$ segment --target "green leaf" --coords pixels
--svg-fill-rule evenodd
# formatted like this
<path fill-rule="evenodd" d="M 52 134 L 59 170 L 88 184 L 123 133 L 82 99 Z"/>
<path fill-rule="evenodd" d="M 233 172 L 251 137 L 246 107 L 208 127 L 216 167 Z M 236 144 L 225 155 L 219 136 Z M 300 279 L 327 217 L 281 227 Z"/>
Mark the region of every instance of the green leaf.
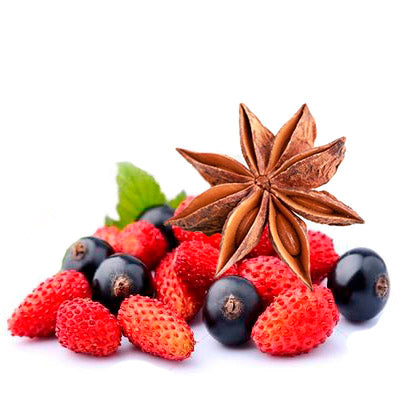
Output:
<path fill-rule="evenodd" d="M 169 205 L 174 209 L 176 209 L 182 201 L 186 199 L 187 196 L 184 190 L 179 193 L 179 194 L 169 201 L 168 202 Z"/>
<path fill-rule="evenodd" d="M 137 219 L 147 208 L 166 203 L 166 197 L 162 192 L 158 183 L 151 175 L 128 162 L 120 162 L 118 166 L 117 185 L 118 183 L 118 198 L 117 211 L 120 219 L 116 221 L 106 216 L 105 225 L 114 225 L 121 228 Z"/>
<path fill-rule="evenodd" d="M 119 223 L 120 222 L 113 219 L 108 216 L 106 216 L 105 219 L 105 225 L 108 226 L 117 226 Z"/>

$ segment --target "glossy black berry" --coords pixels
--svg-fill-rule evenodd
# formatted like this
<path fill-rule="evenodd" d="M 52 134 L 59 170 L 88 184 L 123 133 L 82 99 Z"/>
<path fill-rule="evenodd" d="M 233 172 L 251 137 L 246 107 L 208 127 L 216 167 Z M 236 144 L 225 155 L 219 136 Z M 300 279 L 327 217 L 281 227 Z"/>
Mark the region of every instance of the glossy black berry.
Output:
<path fill-rule="evenodd" d="M 225 345 L 239 345 L 249 340 L 252 328 L 262 310 L 262 304 L 259 296 L 253 284 L 246 279 L 236 276 L 229 276 L 218 280 L 211 286 L 208 292 L 203 312 L 203 318 L 209 332 L 218 341 Z"/>
<path fill-rule="evenodd" d="M 368 320 L 374 317 L 382 310 L 386 303 L 389 295 L 390 284 L 386 266 L 382 258 L 378 254 L 371 250 L 366 248 L 357 248 L 349 251 L 342 255 L 337 265 L 335 270 L 328 278 L 328 286 L 332 291 L 337 305 L 342 315 L 352 322 L 360 322 Z"/>
<path fill-rule="evenodd" d="M 169 245 L 170 250 L 171 249 L 175 248 L 178 244 L 173 233 L 171 226 L 163 224 L 168 220 L 174 215 L 175 210 L 168 205 L 164 204 L 150 208 L 143 212 L 141 216 L 137 219 L 141 220 L 145 220 L 149 222 L 161 230 L 165 237 Z"/>
<path fill-rule="evenodd" d="M 98 267 L 106 258 L 114 253 L 113 249 L 106 241 L 93 237 L 83 237 L 69 247 L 64 256 L 62 264 L 62 270 L 76 270 L 85 274 L 89 281 L 91 281 L 95 272 Z"/>
<path fill-rule="evenodd" d="M 109 309 L 112 313 L 116 313 L 119 309 L 121 302 L 130 295 L 140 294 L 140 295 L 152 297 L 154 293 L 153 282 L 152 277 L 150 272 L 143 262 L 133 256 L 126 254 L 114 254 L 103 261 L 96 271 L 94 275 L 92 286 L 93 290 L 93 299 L 100 302 Z"/>

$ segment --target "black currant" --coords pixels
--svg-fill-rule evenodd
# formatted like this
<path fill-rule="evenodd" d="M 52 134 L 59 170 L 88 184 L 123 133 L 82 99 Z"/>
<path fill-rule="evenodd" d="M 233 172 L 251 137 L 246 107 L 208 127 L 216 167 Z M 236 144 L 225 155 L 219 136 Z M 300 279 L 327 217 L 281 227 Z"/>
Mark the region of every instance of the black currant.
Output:
<path fill-rule="evenodd" d="M 357 248 L 349 251 L 342 255 L 337 265 L 335 270 L 328 278 L 328 286 L 332 291 L 337 305 L 341 313 L 349 320 L 355 322 L 362 322 L 370 319 L 374 317 L 382 310 L 386 303 L 389 295 L 390 284 L 386 266 L 382 258 L 375 251 L 365 248 Z"/>
<path fill-rule="evenodd" d="M 208 291 L 203 312 L 203 318 L 209 332 L 218 341 L 225 345 L 239 345 L 249 340 L 252 328 L 262 310 L 262 304 L 259 296 L 253 284 L 246 279 L 236 276 L 229 276 L 218 280 L 212 285 Z"/>
<path fill-rule="evenodd" d="M 89 281 L 91 281 L 95 272 L 98 267 L 106 258 L 114 253 L 113 248 L 105 241 L 95 237 L 83 237 L 68 248 L 63 259 L 62 266 L 62 270 L 76 270 L 85 274 Z"/>
<path fill-rule="evenodd" d="M 105 306 L 113 313 L 117 313 L 121 303 L 125 298 L 131 295 L 139 294 L 145 296 L 153 297 L 154 291 L 151 273 L 142 261 L 135 257 L 127 254 L 114 254 L 103 261 L 96 271 L 94 275 L 92 286 L 93 290 L 93 299 L 100 302 Z"/>
<path fill-rule="evenodd" d="M 169 248 L 172 249 L 177 246 L 177 242 L 173 233 L 171 226 L 163 224 L 173 216 L 175 211 L 168 205 L 164 204 L 158 206 L 152 207 L 148 209 L 142 213 L 138 220 L 145 220 L 149 222 L 161 230 L 165 237 L 169 245 Z"/>

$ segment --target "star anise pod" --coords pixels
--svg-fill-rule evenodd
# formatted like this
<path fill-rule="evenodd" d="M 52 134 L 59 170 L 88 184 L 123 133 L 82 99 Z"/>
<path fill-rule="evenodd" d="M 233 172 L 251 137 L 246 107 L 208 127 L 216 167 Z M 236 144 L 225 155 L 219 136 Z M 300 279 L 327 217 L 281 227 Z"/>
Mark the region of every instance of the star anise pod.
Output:
<path fill-rule="evenodd" d="M 198 153 L 181 149 L 177 149 L 182 156 L 196 168 L 203 177 L 212 187 L 194 199 L 187 208 L 168 222 L 191 231 L 200 231 L 208 235 L 222 231 L 222 238 L 216 276 L 220 276 L 236 262 L 246 256 L 257 244 L 267 223 L 271 241 L 279 256 L 306 285 L 311 288 L 309 250 L 306 225 L 296 214 L 315 222 L 333 225 L 347 225 L 364 222 L 360 216 L 350 208 L 325 191 L 312 190 L 327 183 L 333 176 L 344 157 L 345 149 L 345 137 L 338 139 L 324 146 L 313 147 L 316 136 L 316 122 L 305 104 L 297 112 L 280 130 L 275 137 L 244 104 L 240 104 L 240 136 L 242 153 L 249 168 L 227 156 L 209 153 Z"/>

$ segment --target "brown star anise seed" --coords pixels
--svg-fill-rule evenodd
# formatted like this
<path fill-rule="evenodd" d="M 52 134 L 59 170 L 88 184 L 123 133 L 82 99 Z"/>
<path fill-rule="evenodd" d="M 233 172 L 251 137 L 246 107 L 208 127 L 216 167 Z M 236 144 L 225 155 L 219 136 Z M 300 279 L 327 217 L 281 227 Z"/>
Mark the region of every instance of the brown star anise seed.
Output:
<path fill-rule="evenodd" d="M 240 136 L 242 153 L 249 168 L 227 156 L 210 153 L 199 153 L 178 149 L 179 153 L 199 171 L 212 187 L 194 199 L 187 208 L 167 222 L 192 231 L 201 231 L 208 235 L 222 231 L 222 238 L 216 276 L 220 276 L 236 262 L 246 256 L 257 244 L 267 223 L 272 243 L 279 256 L 306 285 L 311 289 L 309 250 L 306 225 L 296 214 L 315 222 L 333 225 L 347 225 L 364 222 L 357 213 L 325 191 L 314 191 L 313 189 L 325 184 L 332 178 L 344 157 L 345 149 L 345 138 L 340 138 L 325 146 L 315 147 L 316 129 L 315 121 L 306 105 L 302 106 L 296 113 L 280 130 L 275 137 L 244 104 L 240 104 Z"/>

